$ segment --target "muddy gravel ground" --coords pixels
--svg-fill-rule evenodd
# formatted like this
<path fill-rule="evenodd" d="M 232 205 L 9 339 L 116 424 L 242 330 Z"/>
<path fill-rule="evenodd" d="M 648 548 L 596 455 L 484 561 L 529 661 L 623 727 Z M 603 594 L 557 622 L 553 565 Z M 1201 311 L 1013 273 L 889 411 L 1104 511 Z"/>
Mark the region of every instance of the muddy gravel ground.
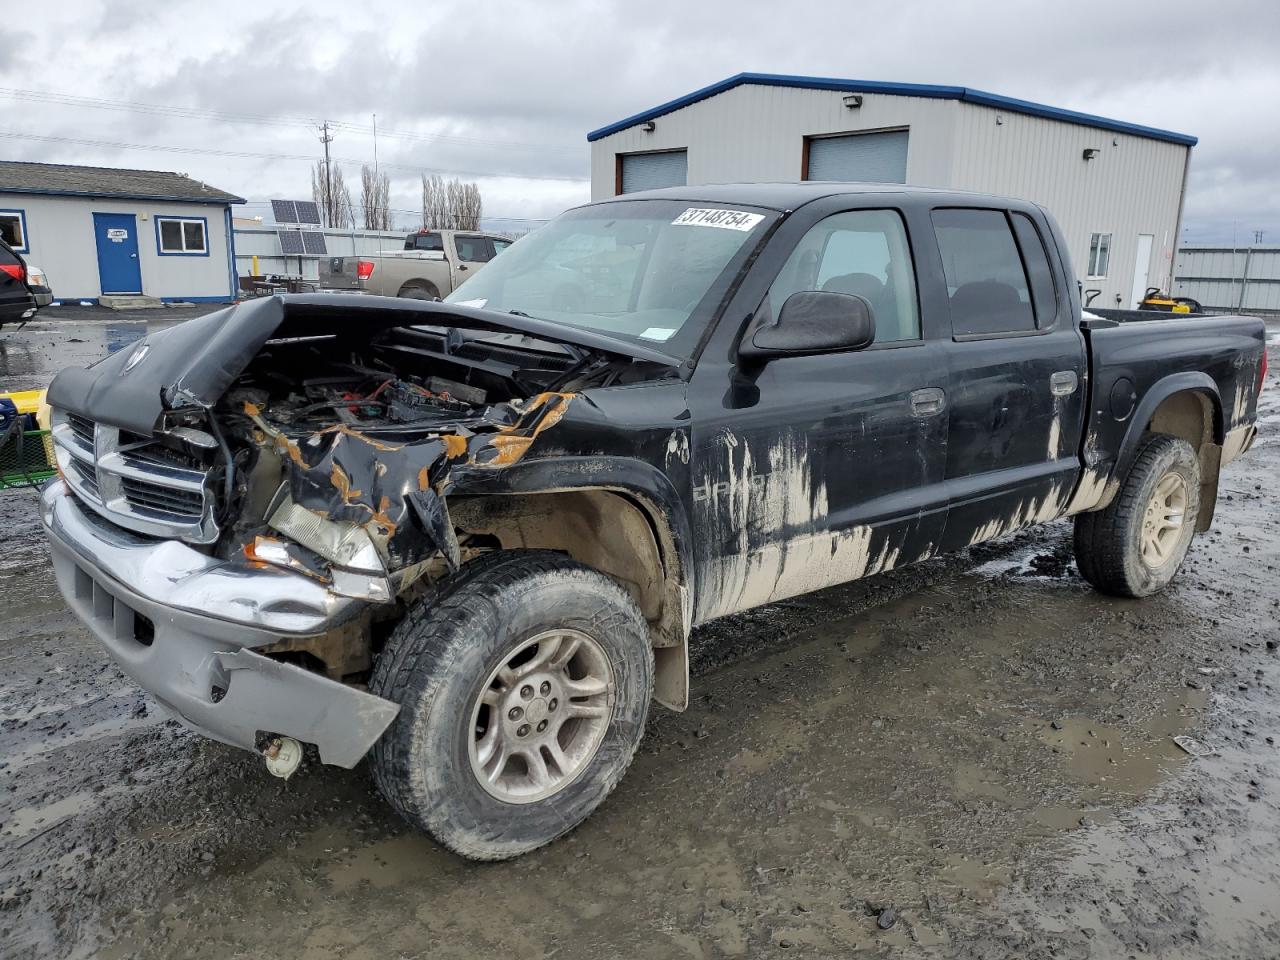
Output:
<path fill-rule="evenodd" d="M 201 739 L 166 719 L 109 661 L 58 599 L 29 492 L 0 496 L 0 957 L 269 958 L 662 958 L 890 956 L 895 957 L 1280 957 L 1280 508 L 1280 398 L 1274 376 L 1263 401 L 1264 435 L 1225 475 L 1214 531 L 1197 539 L 1184 573 L 1164 595 L 1140 602 L 1102 598 L 1079 580 L 1070 553 L 1070 523 L 1050 524 L 962 554 L 714 623 L 694 634 L 694 704 L 683 716 L 656 709 L 634 767 L 605 807 L 568 838 L 514 862 L 474 866 L 405 828 L 376 793 L 367 772 L 308 766 L 287 783 L 269 777 L 258 758 Z M 53 367 L 121 346 L 176 314 L 139 320 L 65 311 L 4 339 L 0 379 L 9 390 L 41 385 Z M 1172 741 L 1185 733 L 1210 752 L 1194 758 Z"/>

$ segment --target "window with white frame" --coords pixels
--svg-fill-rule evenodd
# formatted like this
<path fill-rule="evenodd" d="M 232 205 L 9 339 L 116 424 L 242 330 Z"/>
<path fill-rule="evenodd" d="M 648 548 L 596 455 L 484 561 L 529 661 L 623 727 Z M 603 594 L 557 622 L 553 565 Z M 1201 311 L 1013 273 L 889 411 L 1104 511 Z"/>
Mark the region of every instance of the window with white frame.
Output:
<path fill-rule="evenodd" d="M 161 254 L 204 254 L 208 253 L 205 221 L 200 219 L 163 218 L 157 217 L 159 240 L 159 249 Z"/>
<path fill-rule="evenodd" d="M 25 218 L 25 212 L 20 210 L 0 210 L 0 238 L 17 252 L 24 253 L 28 252 L 28 239 Z"/>
<path fill-rule="evenodd" d="M 1108 233 L 1091 233 L 1087 279 L 1105 279 L 1108 274 L 1110 249 L 1112 235 Z"/>

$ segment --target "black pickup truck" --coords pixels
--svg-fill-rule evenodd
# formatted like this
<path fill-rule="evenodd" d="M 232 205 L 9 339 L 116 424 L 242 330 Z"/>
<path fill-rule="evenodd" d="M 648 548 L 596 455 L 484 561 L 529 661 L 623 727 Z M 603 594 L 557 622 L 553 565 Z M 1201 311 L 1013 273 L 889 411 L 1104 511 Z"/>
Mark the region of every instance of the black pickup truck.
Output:
<path fill-rule="evenodd" d="M 1265 366 L 1263 323 L 1245 317 L 1082 322 L 1078 288 L 1053 218 L 1030 202 L 898 187 L 810 183 L 679 188 L 575 208 L 506 251 L 443 302 L 308 295 L 254 300 L 151 335 L 88 368 L 63 370 L 48 391 L 60 476 L 43 490 L 43 516 L 62 593 L 122 667 L 186 724 L 224 742 L 264 753 L 272 773 L 290 775 L 311 743 L 323 762 L 351 767 L 368 753 L 378 783 L 396 810 L 465 857 L 499 860 L 538 847 L 578 825 L 621 780 L 642 735 L 651 698 L 678 711 L 688 703 L 687 643 L 692 627 L 711 619 L 927 559 L 1057 518 L 1073 516 L 1079 572 L 1103 592 L 1139 598 L 1166 586 L 1213 515 L 1220 467 L 1251 445 Z"/>

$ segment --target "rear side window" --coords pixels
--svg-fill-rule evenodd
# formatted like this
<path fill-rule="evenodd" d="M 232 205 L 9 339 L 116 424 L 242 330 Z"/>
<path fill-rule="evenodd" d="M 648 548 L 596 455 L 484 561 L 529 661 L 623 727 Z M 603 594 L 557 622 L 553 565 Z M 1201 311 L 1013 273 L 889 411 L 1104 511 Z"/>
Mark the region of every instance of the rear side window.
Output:
<path fill-rule="evenodd" d="M 492 242 L 488 238 L 480 237 L 455 235 L 454 244 L 459 260 L 467 262 L 487 262 L 493 258 Z"/>
<path fill-rule="evenodd" d="M 1003 211 L 970 209 L 937 209 L 932 215 L 947 284 L 954 336 L 986 336 L 1030 332 L 1035 330 L 1035 320 L 1026 274 L 1006 215 Z"/>
<path fill-rule="evenodd" d="M 20 264 L 20 260 L 18 256 L 5 246 L 0 246 L 0 266 L 11 266 Z"/>
<path fill-rule="evenodd" d="M 1057 311 L 1057 295 L 1052 272 L 1042 236 L 1031 218 L 1024 214 L 1015 212 L 1010 215 L 1029 280 L 1037 327 L 1043 330 L 1054 325 Z"/>

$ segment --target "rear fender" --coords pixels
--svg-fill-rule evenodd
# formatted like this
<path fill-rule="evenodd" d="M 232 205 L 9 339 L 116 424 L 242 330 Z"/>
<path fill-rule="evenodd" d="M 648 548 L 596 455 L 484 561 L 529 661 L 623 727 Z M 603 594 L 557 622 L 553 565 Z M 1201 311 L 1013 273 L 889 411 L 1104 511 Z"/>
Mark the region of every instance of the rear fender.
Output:
<path fill-rule="evenodd" d="M 1208 405 L 1198 441 L 1186 437 L 1197 450 L 1200 462 L 1201 484 L 1200 510 L 1197 520 L 1197 530 L 1202 533 L 1209 528 L 1215 509 L 1222 450 L 1226 434 L 1224 410 L 1219 390 L 1213 379 L 1205 372 L 1189 371 L 1167 376 L 1154 384 L 1140 402 L 1121 443 L 1108 487 L 1109 494 L 1097 508 L 1107 507 L 1132 465 L 1143 437 L 1152 426 L 1153 421 L 1164 402 L 1179 394 L 1195 395 Z"/>

